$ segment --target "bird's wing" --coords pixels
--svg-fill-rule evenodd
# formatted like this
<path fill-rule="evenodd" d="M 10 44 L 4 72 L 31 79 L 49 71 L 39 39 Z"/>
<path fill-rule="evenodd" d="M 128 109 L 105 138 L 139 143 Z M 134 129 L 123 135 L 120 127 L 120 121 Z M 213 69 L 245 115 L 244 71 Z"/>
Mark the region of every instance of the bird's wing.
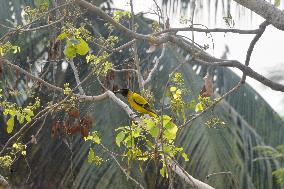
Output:
<path fill-rule="evenodd" d="M 155 111 L 151 109 L 150 105 L 148 104 L 147 100 L 140 95 L 136 93 L 133 93 L 133 101 L 137 104 L 141 106 L 145 109 L 151 112 L 155 113 Z"/>
<path fill-rule="evenodd" d="M 136 93 L 133 93 L 133 100 L 138 104 L 142 106 L 146 104 L 148 104 L 147 100 L 140 95 Z"/>

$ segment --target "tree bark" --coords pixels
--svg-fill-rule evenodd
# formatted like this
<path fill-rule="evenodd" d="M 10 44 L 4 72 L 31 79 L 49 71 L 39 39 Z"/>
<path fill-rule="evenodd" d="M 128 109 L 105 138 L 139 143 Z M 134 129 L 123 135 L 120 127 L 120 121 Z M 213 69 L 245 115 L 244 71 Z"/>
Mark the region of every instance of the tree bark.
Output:
<path fill-rule="evenodd" d="M 269 22 L 275 27 L 280 30 L 283 30 L 284 32 L 284 12 L 279 9 L 272 4 L 264 0 L 233 0 L 236 2 L 249 9 L 265 19 Z"/>

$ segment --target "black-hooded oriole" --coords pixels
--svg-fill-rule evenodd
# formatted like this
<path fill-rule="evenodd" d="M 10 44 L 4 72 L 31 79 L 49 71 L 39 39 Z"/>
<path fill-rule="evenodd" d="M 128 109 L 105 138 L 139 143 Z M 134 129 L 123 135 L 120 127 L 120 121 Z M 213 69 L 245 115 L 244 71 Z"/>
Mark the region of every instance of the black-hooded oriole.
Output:
<path fill-rule="evenodd" d="M 150 115 L 152 117 L 158 117 L 156 113 L 150 106 L 146 99 L 137 93 L 130 91 L 132 90 L 126 89 L 121 89 L 119 90 L 114 92 L 115 94 L 119 93 L 126 97 L 127 97 L 127 99 L 132 108 L 141 113 Z"/>

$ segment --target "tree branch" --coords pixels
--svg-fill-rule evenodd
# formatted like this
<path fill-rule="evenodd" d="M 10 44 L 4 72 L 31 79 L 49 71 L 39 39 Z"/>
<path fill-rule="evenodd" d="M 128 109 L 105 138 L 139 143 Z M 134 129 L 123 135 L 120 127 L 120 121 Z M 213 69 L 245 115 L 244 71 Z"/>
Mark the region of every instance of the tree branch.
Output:
<path fill-rule="evenodd" d="M 78 84 L 81 83 L 80 80 L 79 76 L 78 71 L 74 63 L 73 58 L 69 60 L 69 62 L 73 71 L 77 85 L 78 85 L 78 88 L 80 92 L 80 94 L 83 94 L 81 95 L 85 94 L 85 93 L 81 85 Z"/>
<path fill-rule="evenodd" d="M 152 68 L 148 76 L 143 82 L 143 86 L 147 85 L 152 79 L 152 77 L 154 73 L 157 69 L 160 62 L 163 57 L 164 57 L 166 49 L 166 45 L 164 43 L 163 46 L 161 54 L 155 61 L 154 67 Z"/>
<path fill-rule="evenodd" d="M 55 90 L 60 92 L 64 92 L 64 89 L 61 88 L 51 84 L 45 81 L 38 77 L 33 75 L 25 70 L 14 64 L 13 64 L 9 61 L 5 59 L 1 58 L 0 59 L 0 64 L 6 64 L 15 69 L 19 71 L 19 72 L 24 74 L 32 79 L 41 83 L 47 87 Z"/>
<path fill-rule="evenodd" d="M 264 0 L 233 0 L 236 2 L 249 9 L 265 19 L 269 22 L 275 27 L 280 30 L 283 30 L 284 32 L 284 12 L 279 9 L 270 3 Z"/>
<path fill-rule="evenodd" d="M 214 189 L 214 188 L 207 184 L 197 179 L 196 179 L 190 175 L 176 162 L 172 160 L 172 161 L 169 162 L 173 171 L 183 179 L 186 183 L 190 184 L 192 188 L 203 189 Z"/>

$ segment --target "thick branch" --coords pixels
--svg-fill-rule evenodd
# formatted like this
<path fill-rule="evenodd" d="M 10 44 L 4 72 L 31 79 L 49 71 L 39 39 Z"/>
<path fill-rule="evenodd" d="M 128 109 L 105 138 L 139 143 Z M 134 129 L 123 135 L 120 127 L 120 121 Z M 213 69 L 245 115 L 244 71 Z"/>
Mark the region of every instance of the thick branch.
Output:
<path fill-rule="evenodd" d="M 233 0 L 236 2 L 249 9 L 262 17 L 272 24 L 272 25 L 278 29 L 283 30 L 284 30 L 284 12 L 279 9 L 270 3 L 264 0 Z"/>
<path fill-rule="evenodd" d="M 192 186 L 192 188 L 203 189 L 214 189 L 214 188 L 207 184 L 196 179 L 190 175 L 179 165 L 174 161 L 170 161 L 169 163 L 170 163 L 172 170 L 184 180 L 184 181 Z"/>
<path fill-rule="evenodd" d="M 9 184 L 5 178 L 1 175 L 0 176 L 0 188 L 5 189 L 9 189 L 10 188 Z"/>
<path fill-rule="evenodd" d="M 102 18 L 106 21 L 111 23 L 113 25 L 119 30 L 122 32 L 124 32 L 127 34 L 129 34 L 129 37 L 134 38 L 138 38 L 144 40 L 148 40 L 149 36 L 144 35 L 133 32 L 129 29 L 125 27 L 117 22 L 110 16 L 107 14 L 102 10 L 98 7 L 84 0 L 75 0 L 75 3 L 81 7 L 87 9 L 87 10 L 96 14 Z"/>

